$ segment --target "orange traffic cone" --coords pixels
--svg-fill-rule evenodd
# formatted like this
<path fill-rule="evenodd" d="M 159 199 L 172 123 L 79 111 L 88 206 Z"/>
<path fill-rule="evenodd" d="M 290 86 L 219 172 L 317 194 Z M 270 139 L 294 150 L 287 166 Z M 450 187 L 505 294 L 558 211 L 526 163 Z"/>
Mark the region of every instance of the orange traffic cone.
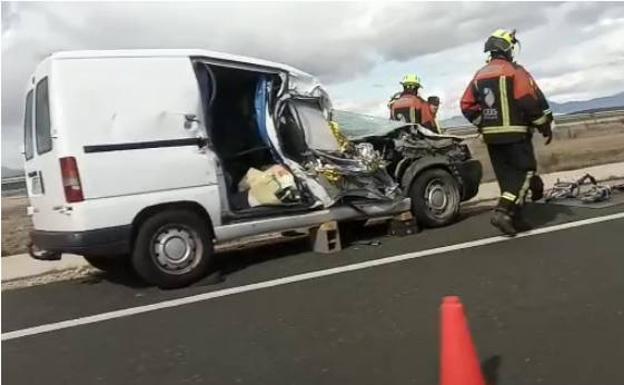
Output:
<path fill-rule="evenodd" d="M 441 337 L 440 360 L 440 385 L 485 385 L 484 377 L 481 371 L 478 357 L 472 339 L 464 312 L 463 306 L 458 297 L 454 296 L 443 297 L 443 302 L 441 306 Z"/>

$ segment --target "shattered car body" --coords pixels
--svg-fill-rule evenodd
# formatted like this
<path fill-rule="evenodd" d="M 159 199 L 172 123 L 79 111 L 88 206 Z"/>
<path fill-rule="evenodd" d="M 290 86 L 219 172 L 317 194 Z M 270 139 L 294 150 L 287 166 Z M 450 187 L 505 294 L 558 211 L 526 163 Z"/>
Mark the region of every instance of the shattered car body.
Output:
<path fill-rule="evenodd" d="M 291 95 L 278 104 L 274 118 L 278 123 L 278 132 L 286 144 L 293 140 L 292 136 L 302 136 L 306 139 L 302 146 L 296 146 L 288 150 L 288 159 L 296 159 L 305 171 L 307 177 L 312 178 L 324 188 L 329 198 L 322 195 L 318 197 L 325 206 L 330 206 L 341 200 L 351 198 L 359 198 L 383 201 L 401 199 L 399 188 L 385 169 L 385 165 L 379 153 L 368 143 L 353 145 L 341 135 L 335 124 L 327 120 L 327 109 L 323 110 L 322 98 L 295 96 Z M 296 121 L 298 124 L 288 124 Z"/>
<path fill-rule="evenodd" d="M 469 148 L 464 142 L 466 138 L 450 135 L 440 135 L 432 132 L 421 126 L 398 121 L 389 120 L 350 112 L 335 110 L 332 114 L 332 119 L 339 123 L 343 134 L 352 141 L 370 143 L 381 153 L 383 158 L 388 164 L 387 168 L 395 180 L 411 199 L 413 214 L 424 224 L 430 226 L 440 226 L 452 222 L 458 214 L 460 201 L 467 201 L 477 194 L 482 174 L 482 167 L 479 161 L 472 158 Z"/>
<path fill-rule="evenodd" d="M 314 77 L 294 69 L 287 71 L 251 71 L 232 73 L 238 69 L 226 69 L 198 60 L 195 67 L 206 100 L 205 115 L 215 118 L 207 128 L 215 151 L 223 161 L 224 176 L 229 204 L 229 214 L 232 218 L 255 216 L 254 212 L 260 213 L 281 212 L 285 209 L 296 211 L 332 207 L 338 204 L 345 204 L 356 209 L 364 215 L 381 212 L 378 207 L 370 209 L 371 203 L 382 203 L 392 207 L 405 206 L 406 201 L 398 185 L 385 169 L 386 163 L 372 145 L 365 143 L 351 144 L 329 120 L 331 103 L 325 90 Z M 276 196 L 288 196 L 278 203 L 260 204 L 240 182 L 251 168 L 264 171 L 276 164 L 281 164 L 294 176 L 297 192 L 283 195 L 282 186 L 277 185 L 273 187 Z M 224 126 L 242 127 L 243 131 L 235 133 L 224 130 Z M 229 99 L 236 100 L 240 107 L 227 105 Z M 233 116 L 244 117 L 229 125 Z"/>

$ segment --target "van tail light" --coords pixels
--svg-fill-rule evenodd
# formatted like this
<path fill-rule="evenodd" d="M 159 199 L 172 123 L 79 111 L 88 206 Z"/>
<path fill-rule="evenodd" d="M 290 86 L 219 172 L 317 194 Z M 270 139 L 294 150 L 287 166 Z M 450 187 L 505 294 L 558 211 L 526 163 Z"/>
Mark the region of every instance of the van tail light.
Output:
<path fill-rule="evenodd" d="M 82 202 L 84 198 L 80 180 L 79 172 L 75 157 L 64 157 L 60 159 L 62 179 L 66 201 L 69 203 Z"/>

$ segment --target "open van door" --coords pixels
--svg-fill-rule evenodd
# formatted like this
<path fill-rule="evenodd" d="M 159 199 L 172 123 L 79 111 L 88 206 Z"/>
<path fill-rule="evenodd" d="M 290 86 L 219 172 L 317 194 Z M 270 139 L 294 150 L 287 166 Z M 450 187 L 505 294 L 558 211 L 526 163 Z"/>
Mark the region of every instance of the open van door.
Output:
<path fill-rule="evenodd" d="M 55 142 L 55 132 L 52 124 L 50 102 L 50 82 L 47 76 L 36 77 L 35 88 L 27 93 L 24 126 L 24 147 L 26 183 L 31 206 L 29 210 L 33 217 L 33 224 L 35 228 L 43 228 L 51 230 L 64 230 L 62 221 L 58 221 L 67 209 L 63 182 L 61 172 L 61 166 L 57 153 L 58 149 Z M 76 190 L 73 195 L 78 198 L 81 192 Z M 77 174 L 71 177 L 78 178 Z M 72 187 L 68 185 L 68 189 Z"/>

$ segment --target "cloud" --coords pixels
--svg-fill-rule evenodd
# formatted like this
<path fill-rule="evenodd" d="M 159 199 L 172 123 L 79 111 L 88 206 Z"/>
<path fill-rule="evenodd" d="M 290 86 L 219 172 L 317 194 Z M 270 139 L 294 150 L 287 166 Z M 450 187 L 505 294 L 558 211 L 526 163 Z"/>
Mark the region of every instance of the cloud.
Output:
<path fill-rule="evenodd" d="M 385 86 L 396 87 L 397 76 L 389 71 L 385 78 L 368 79 L 377 68 L 398 68 L 412 62 L 429 75 L 427 90 L 444 96 L 442 110 L 450 114 L 467 80 L 482 61 L 481 47 L 484 37 L 498 27 L 516 27 L 524 37 L 522 57 L 542 77 L 553 85 L 566 81 L 561 72 L 578 73 L 589 67 L 600 68 L 600 58 L 606 58 L 616 66 L 621 61 L 621 48 L 604 48 L 602 52 L 592 52 L 592 58 L 583 58 L 577 47 L 585 41 L 588 50 L 599 46 L 603 36 L 621 33 L 622 3 L 492 3 L 459 2 L 455 3 L 267 2 L 155 2 L 10 3 L 2 2 L 2 125 L 3 147 L 11 156 L 3 154 L 3 162 L 18 159 L 13 148 L 8 148 L 5 143 L 19 143 L 24 92 L 28 77 L 38 62 L 47 55 L 57 50 L 144 48 L 203 48 L 259 57 L 287 63 L 313 73 L 334 89 L 360 82 L 380 85 L 361 98 L 361 104 L 381 114 L 387 98 Z M 345 98 L 354 94 L 344 91 Z"/>

